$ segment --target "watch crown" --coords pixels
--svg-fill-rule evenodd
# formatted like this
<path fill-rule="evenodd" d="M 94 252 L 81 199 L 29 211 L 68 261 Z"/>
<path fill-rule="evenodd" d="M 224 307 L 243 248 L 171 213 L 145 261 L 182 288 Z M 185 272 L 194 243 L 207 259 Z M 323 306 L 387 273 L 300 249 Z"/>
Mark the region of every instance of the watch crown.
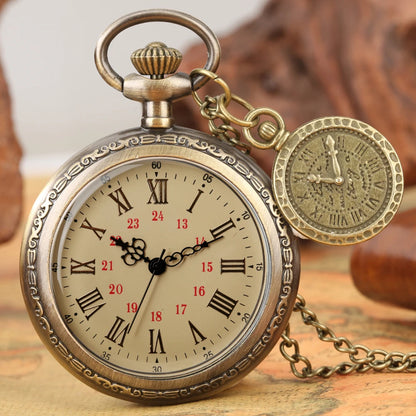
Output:
<path fill-rule="evenodd" d="M 131 60 L 137 71 L 143 75 L 150 75 L 151 78 L 158 79 L 162 78 L 166 74 L 172 74 L 176 72 L 182 60 L 182 54 L 176 49 L 168 47 L 163 42 L 152 42 L 144 48 L 139 49 L 132 53 Z"/>

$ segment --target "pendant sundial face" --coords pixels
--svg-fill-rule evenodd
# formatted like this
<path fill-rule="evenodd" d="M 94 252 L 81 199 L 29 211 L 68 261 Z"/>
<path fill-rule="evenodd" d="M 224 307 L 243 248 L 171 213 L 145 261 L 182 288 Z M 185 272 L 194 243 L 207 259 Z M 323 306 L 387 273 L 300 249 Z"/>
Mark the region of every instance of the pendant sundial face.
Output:
<path fill-rule="evenodd" d="M 239 341 L 242 334 L 264 307 L 261 302 L 267 283 L 268 246 L 263 237 L 265 232 L 249 202 L 236 192 L 222 177 L 188 162 L 170 158 L 147 158 L 122 169 L 117 175 L 117 169 L 106 174 L 105 183 L 99 178 L 80 194 L 66 212 L 56 239 L 52 260 L 56 270 L 52 278 L 60 314 L 64 317 L 68 328 L 78 341 L 100 360 L 111 366 L 130 373 L 165 378 L 176 373 L 192 373 L 207 366 Z M 167 261 L 159 271 L 151 267 L 153 259 L 158 259 L 162 252 L 161 264 Z"/>
<path fill-rule="evenodd" d="M 381 134 L 364 123 L 345 118 L 333 117 L 311 122 L 301 127 L 291 134 L 284 146 L 277 155 L 274 168 L 274 191 L 280 208 L 292 226 L 305 236 L 327 244 L 351 244 L 369 239 L 380 231 L 390 222 L 400 203 L 403 190 L 403 176 L 398 157 L 393 148 Z"/>

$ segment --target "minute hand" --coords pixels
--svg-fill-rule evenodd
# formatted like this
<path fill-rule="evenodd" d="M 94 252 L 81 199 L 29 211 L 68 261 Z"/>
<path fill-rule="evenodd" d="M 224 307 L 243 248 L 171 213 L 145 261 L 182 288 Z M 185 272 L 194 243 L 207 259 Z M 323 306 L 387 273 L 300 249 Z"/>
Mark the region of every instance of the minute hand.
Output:
<path fill-rule="evenodd" d="M 170 267 L 174 267 L 180 264 L 184 259 L 184 258 L 192 255 L 207 247 L 212 243 L 222 238 L 222 236 L 209 241 L 204 241 L 203 243 L 194 245 L 193 247 L 186 247 L 179 252 L 175 252 L 172 254 L 165 257 L 164 259 L 166 266 Z"/>
<path fill-rule="evenodd" d="M 329 149 L 328 154 L 330 155 L 335 176 L 338 181 L 336 182 L 343 182 L 343 179 L 341 175 L 341 170 L 337 157 L 338 152 L 335 148 L 335 141 L 332 137 L 331 135 L 328 135 L 325 143 L 326 145 Z"/>

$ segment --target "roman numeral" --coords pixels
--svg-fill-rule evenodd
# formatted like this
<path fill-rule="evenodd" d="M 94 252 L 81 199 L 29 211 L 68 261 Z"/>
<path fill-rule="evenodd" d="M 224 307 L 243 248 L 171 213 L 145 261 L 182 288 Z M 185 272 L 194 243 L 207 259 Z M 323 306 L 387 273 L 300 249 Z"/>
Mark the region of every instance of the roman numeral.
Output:
<path fill-rule="evenodd" d="M 348 222 L 345 216 L 346 215 L 338 214 L 330 214 L 330 218 L 329 219 L 330 225 L 339 227 L 343 227 L 348 226 Z"/>
<path fill-rule="evenodd" d="M 234 227 L 235 227 L 235 225 L 232 220 L 231 217 L 229 220 L 217 227 L 213 229 L 210 229 L 211 234 L 214 240 L 215 239 L 220 238 L 224 232 L 225 233 L 228 230 Z"/>
<path fill-rule="evenodd" d="M 311 150 L 307 148 L 304 150 L 303 150 L 299 157 L 299 159 L 307 163 L 313 159 L 314 157 L 314 152 Z"/>
<path fill-rule="evenodd" d="M 302 182 L 305 181 L 306 175 L 306 173 L 301 171 L 297 171 L 293 173 L 293 179 L 294 183 Z"/>
<path fill-rule="evenodd" d="M 377 158 L 373 158 L 367 162 L 368 168 L 371 174 L 374 174 L 381 170 L 382 166 L 379 159 Z"/>
<path fill-rule="evenodd" d="M 119 216 L 129 211 L 133 208 L 132 206 L 126 197 L 122 189 L 122 187 L 121 187 L 107 195 L 117 204 Z"/>
<path fill-rule="evenodd" d="M 350 213 L 350 215 L 354 223 L 358 223 L 362 221 L 365 216 L 365 215 L 364 211 L 360 208 L 353 210 Z"/>
<path fill-rule="evenodd" d="M 103 298 L 101 294 L 97 288 L 81 297 L 76 299 L 77 302 L 81 310 L 84 314 L 87 320 L 92 316 L 106 304 L 103 302 L 99 302 L 103 300 Z"/>
<path fill-rule="evenodd" d="M 241 273 L 245 274 L 246 270 L 245 258 L 241 259 L 222 259 L 221 257 L 221 274 L 226 273 Z"/>
<path fill-rule="evenodd" d="M 221 292 L 217 289 L 207 306 L 213 309 L 229 318 L 232 312 L 238 301 L 233 299 Z"/>
<path fill-rule="evenodd" d="M 299 203 L 302 203 L 306 200 L 310 199 L 310 194 L 309 196 L 308 192 L 304 192 L 304 194 L 302 195 L 297 195 L 296 197 L 299 201 Z"/>
<path fill-rule="evenodd" d="M 151 192 L 149 199 L 147 203 L 149 204 L 153 203 L 154 204 L 166 204 L 168 203 L 167 198 L 167 187 L 168 179 L 148 179 L 148 185 Z"/>
<path fill-rule="evenodd" d="M 124 341 L 129 328 L 129 323 L 124 326 L 123 325 L 125 321 L 125 320 L 121 318 L 118 316 L 116 316 L 116 319 L 109 332 L 105 337 L 106 338 L 122 347 L 123 347 Z"/>
<path fill-rule="evenodd" d="M 105 229 L 94 227 L 91 225 L 87 218 L 86 217 L 80 227 L 81 228 L 82 228 L 93 231 L 94 235 L 95 234 L 100 241 L 107 230 Z"/>
<path fill-rule="evenodd" d="M 338 136 L 336 140 L 337 140 L 337 145 L 338 149 L 345 149 L 345 137 L 343 136 Z"/>
<path fill-rule="evenodd" d="M 385 190 L 386 186 L 386 183 L 385 182 L 377 181 L 379 182 L 374 182 L 374 187 L 380 190 Z"/>
<path fill-rule="evenodd" d="M 313 218 L 318 221 L 322 218 L 323 213 L 319 211 L 318 206 L 315 206 L 314 212 L 313 210 L 310 215 L 311 217 L 312 218 Z"/>
<path fill-rule="evenodd" d="M 377 199 L 370 197 L 366 203 L 365 204 L 367 207 L 373 210 L 375 210 L 380 201 Z"/>
<path fill-rule="evenodd" d="M 207 339 L 193 324 L 191 321 L 188 321 L 189 326 L 190 328 L 196 345 L 203 341 Z"/>
<path fill-rule="evenodd" d="M 198 189 L 198 192 L 190 207 L 185 211 L 189 211 L 187 212 L 192 213 L 193 209 L 201 195 L 204 193 L 202 190 Z"/>
<path fill-rule="evenodd" d="M 355 148 L 354 147 L 354 152 L 355 152 L 357 156 L 361 157 L 365 154 L 368 149 L 368 148 L 365 144 L 360 142 L 360 144 L 359 142 Z"/>
<path fill-rule="evenodd" d="M 71 258 L 71 274 L 94 274 L 95 276 L 95 259 L 85 262 L 81 262 Z"/>
<path fill-rule="evenodd" d="M 155 329 L 149 329 L 150 337 L 150 349 L 149 354 L 155 354 L 159 353 L 160 354 L 164 354 L 166 353 L 164 349 L 163 343 L 160 330 L 157 331 L 157 334 L 155 338 L 154 333 Z"/>

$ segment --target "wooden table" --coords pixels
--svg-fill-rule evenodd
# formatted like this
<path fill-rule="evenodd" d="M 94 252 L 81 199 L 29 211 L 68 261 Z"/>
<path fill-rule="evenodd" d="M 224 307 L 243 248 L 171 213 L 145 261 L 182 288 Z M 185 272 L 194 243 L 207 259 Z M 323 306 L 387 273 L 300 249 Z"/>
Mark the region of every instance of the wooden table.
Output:
<path fill-rule="evenodd" d="M 21 231 L 14 240 L 0 247 L 0 415 L 28 415 L 32 416 L 61 415 L 79 416 L 90 415 L 216 415 L 338 415 L 412 415 L 416 415 L 416 374 L 369 373 L 344 376 L 335 376 L 329 379 L 298 380 L 291 374 L 289 366 L 276 347 L 259 367 L 235 387 L 209 400 L 175 406 L 159 407 L 146 407 L 118 400 L 96 392 L 71 376 L 46 351 L 31 325 L 20 292 L 18 261 Z M 337 333 L 347 336 L 355 342 L 389 350 L 416 351 L 416 312 L 392 308 L 377 304 L 365 298 L 355 290 L 348 272 L 350 248 L 325 247 L 307 243 L 302 246 L 302 268 L 300 292 L 322 321 L 330 325 Z M 292 335 L 300 341 L 301 351 L 311 359 L 314 365 L 333 364 L 345 360 L 332 347 L 319 341 L 312 329 L 304 326 L 297 315 L 291 318 Z M 41 179 L 26 181 L 25 214 L 45 181 Z"/>

